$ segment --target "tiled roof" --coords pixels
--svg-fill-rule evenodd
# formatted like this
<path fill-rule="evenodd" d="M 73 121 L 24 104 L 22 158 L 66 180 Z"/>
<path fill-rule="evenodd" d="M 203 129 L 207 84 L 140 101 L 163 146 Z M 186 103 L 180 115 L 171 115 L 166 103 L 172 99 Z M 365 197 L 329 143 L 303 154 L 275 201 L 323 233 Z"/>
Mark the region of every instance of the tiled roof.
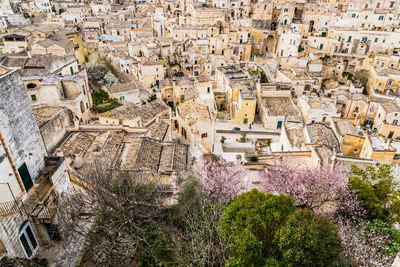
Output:
<path fill-rule="evenodd" d="M 36 108 L 33 109 L 33 113 L 37 122 L 37 124 L 39 128 L 45 124 L 50 118 L 64 109 L 63 107 L 49 106 L 46 107 Z"/>
<path fill-rule="evenodd" d="M 284 116 L 286 115 L 291 116 L 295 116 L 299 115 L 299 113 L 292 102 L 290 97 L 263 97 L 263 103 L 267 110 L 269 116 Z"/>
<path fill-rule="evenodd" d="M 144 137 L 131 137 L 121 132 L 89 133 L 80 132 L 78 133 L 73 133 L 67 141 L 63 144 L 61 148 L 65 156 L 70 157 L 73 159 L 77 156 L 82 158 L 83 166 L 76 166 L 77 171 L 83 175 L 87 175 L 96 168 L 100 168 L 124 171 L 146 172 L 154 174 L 165 174 L 169 175 L 173 172 L 179 173 L 186 169 L 188 148 L 187 146 L 176 142 L 164 142 L 150 138 Z"/>
<path fill-rule="evenodd" d="M 326 146 L 336 151 L 340 151 L 340 149 L 339 142 L 331 128 L 321 123 L 313 123 L 315 124 L 310 124 L 306 126 L 310 134 L 312 139 L 312 143 L 315 145 L 324 146 Z"/>
<path fill-rule="evenodd" d="M 157 140 L 164 140 L 165 137 L 169 127 L 169 124 L 163 121 L 161 121 L 159 122 L 154 124 L 150 126 L 150 128 L 146 135 L 148 137 L 150 137 Z"/>
<path fill-rule="evenodd" d="M 209 113 L 209 110 L 207 106 L 196 102 L 190 101 L 178 105 L 177 109 L 180 117 L 186 119 L 189 125 L 190 126 L 201 120 L 211 120 L 211 117 Z"/>
<path fill-rule="evenodd" d="M 170 107 L 161 100 L 157 99 L 141 107 L 137 106 L 134 104 L 127 104 L 112 110 L 108 112 L 102 113 L 100 116 L 112 118 L 117 119 L 128 119 L 133 120 L 131 119 L 141 118 L 142 125 L 146 125 L 157 116 L 170 115 Z"/>

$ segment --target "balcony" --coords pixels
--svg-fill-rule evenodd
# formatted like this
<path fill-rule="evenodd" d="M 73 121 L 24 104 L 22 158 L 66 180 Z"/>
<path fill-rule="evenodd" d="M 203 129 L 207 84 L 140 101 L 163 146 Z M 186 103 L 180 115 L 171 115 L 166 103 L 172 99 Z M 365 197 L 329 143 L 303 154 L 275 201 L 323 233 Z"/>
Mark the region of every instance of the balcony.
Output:
<path fill-rule="evenodd" d="M 10 216 L 19 213 L 26 213 L 42 222 L 50 222 L 56 212 L 53 204 L 57 202 L 57 194 L 53 183 L 55 176 L 59 175 L 62 170 L 60 167 L 64 162 L 64 158 L 58 157 L 47 157 L 45 161 L 45 167 L 40 176 L 36 180 L 33 186 L 28 193 L 25 194 L 22 198 L 11 201 L 0 203 L 0 218 Z"/>

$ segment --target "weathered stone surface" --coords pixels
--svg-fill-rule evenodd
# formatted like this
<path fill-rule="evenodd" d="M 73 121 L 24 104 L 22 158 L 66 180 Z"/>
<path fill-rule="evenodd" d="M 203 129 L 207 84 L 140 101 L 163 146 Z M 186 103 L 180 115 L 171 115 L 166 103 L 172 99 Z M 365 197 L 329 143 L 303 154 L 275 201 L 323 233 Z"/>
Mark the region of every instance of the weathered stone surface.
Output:
<path fill-rule="evenodd" d="M 33 181 L 39 176 L 40 172 L 44 167 L 44 158 L 47 153 L 37 125 L 33 115 L 31 106 L 19 75 L 17 71 L 11 71 L 0 77 L 0 130 L 10 151 L 14 163 L 18 169 L 25 161 Z"/>

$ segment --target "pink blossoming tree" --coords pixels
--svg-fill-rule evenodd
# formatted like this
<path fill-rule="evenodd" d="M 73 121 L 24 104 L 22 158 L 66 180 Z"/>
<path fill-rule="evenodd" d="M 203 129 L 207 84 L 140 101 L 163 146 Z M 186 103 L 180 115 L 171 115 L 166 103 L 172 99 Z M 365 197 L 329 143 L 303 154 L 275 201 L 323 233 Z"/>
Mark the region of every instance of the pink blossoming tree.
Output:
<path fill-rule="evenodd" d="M 261 190 L 267 193 L 272 192 L 283 194 L 290 196 L 294 199 L 296 206 L 309 209 L 317 213 L 328 214 L 339 212 L 343 212 L 353 217 L 358 217 L 363 215 L 363 211 L 360 207 L 354 193 L 348 189 L 347 184 L 348 180 L 346 174 L 340 171 L 335 171 L 319 168 L 313 168 L 302 166 L 300 163 L 298 168 L 290 167 L 284 160 L 265 170 L 262 174 Z"/>
<path fill-rule="evenodd" d="M 390 266 L 393 261 L 393 257 L 387 255 L 384 251 L 389 239 L 389 235 L 373 229 L 367 229 L 365 222 L 361 221 L 355 224 L 347 220 L 338 220 L 336 224 L 340 227 L 338 233 L 341 240 L 342 252 L 342 256 L 349 261 L 355 266 L 367 267 L 370 266 Z"/>
<path fill-rule="evenodd" d="M 234 198 L 244 191 L 245 188 L 243 180 L 248 171 L 242 167 L 231 165 L 224 161 L 218 160 L 216 156 L 212 155 L 204 155 L 196 165 L 194 166 L 193 171 L 199 179 L 202 185 L 202 188 L 206 196 L 206 202 L 219 203 L 225 203 Z"/>

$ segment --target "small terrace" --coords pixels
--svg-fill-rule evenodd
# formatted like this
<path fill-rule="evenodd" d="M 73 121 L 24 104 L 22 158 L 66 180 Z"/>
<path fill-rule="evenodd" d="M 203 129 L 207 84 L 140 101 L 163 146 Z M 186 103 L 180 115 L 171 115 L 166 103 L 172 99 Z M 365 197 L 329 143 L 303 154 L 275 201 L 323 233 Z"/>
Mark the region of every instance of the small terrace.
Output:
<path fill-rule="evenodd" d="M 45 167 L 40 176 L 35 181 L 33 186 L 28 193 L 16 198 L 12 201 L 4 202 L 0 203 L 0 217 L 5 217 L 19 213 L 26 213 L 44 222 L 51 220 L 55 213 L 55 209 L 50 207 L 56 200 L 56 194 L 52 179 L 54 175 L 58 170 L 65 158 L 57 157 L 46 157 L 45 162 Z"/>

